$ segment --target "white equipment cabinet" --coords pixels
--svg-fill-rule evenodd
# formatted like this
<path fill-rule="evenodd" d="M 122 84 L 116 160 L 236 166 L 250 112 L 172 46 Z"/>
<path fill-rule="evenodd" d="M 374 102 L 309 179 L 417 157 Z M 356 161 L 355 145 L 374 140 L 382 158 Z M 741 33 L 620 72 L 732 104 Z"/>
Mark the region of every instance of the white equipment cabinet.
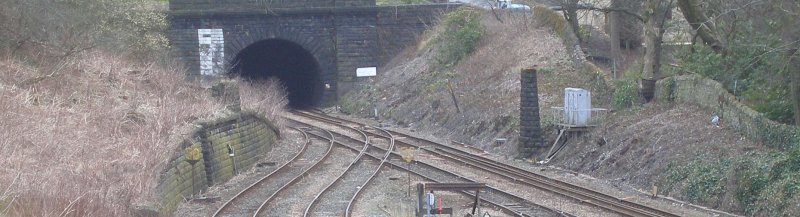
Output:
<path fill-rule="evenodd" d="M 565 88 L 564 107 L 564 120 L 565 124 L 575 126 L 586 126 L 591 118 L 592 107 L 591 102 L 591 94 L 588 90 L 577 88 Z"/>

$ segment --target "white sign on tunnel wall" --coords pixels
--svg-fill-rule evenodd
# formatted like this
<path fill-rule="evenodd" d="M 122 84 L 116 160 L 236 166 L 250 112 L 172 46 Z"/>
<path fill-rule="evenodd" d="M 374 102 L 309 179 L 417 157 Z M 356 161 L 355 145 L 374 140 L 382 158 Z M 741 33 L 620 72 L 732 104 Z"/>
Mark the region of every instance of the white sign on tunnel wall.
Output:
<path fill-rule="evenodd" d="M 364 68 L 357 68 L 356 72 L 356 76 L 359 77 L 369 77 L 376 76 L 376 67 L 368 67 Z"/>
<path fill-rule="evenodd" d="M 199 52 L 200 68 L 200 75 L 217 75 L 221 73 L 224 62 L 224 44 L 223 29 L 198 29 Z"/>

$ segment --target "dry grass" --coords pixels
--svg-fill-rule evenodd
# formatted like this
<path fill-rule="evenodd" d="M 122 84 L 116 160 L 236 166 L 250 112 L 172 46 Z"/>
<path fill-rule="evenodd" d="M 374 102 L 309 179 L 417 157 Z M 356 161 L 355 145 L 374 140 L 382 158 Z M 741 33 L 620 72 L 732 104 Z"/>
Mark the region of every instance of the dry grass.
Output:
<path fill-rule="evenodd" d="M 491 12 L 485 12 L 481 19 L 481 24 L 485 30 L 485 36 L 472 53 L 453 66 L 446 76 L 437 76 L 431 65 L 435 63 L 431 60 L 437 49 L 417 49 L 411 58 L 402 56 L 406 61 L 393 60 L 382 77 L 377 77 L 374 89 L 352 94 L 344 98 L 343 102 L 363 106 L 352 111 L 371 111 L 372 104 L 379 109 L 380 116 L 391 118 L 400 125 L 406 125 L 420 131 L 433 133 L 438 137 L 448 138 L 477 145 L 498 153 L 507 153 L 512 156 L 516 148 L 512 145 L 493 147 L 495 138 L 509 138 L 508 144 L 516 144 L 518 124 L 520 87 L 519 81 L 521 68 L 536 66 L 540 69 L 539 78 L 539 87 L 540 107 L 548 112 L 550 106 L 558 106 L 563 96 L 563 87 L 582 87 L 591 89 L 591 78 L 577 66 L 573 65 L 562 41 L 552 30 L 535 25 L 533 15 L 523 12 L 508 13 L 504 11 L 497 14 L 504 22 L 499 22 Z M 448 80 L 458 101 L 461 113 L 457 113 L 447 84 Z M 442 26 L 437 26 L 427 34 L 430 39 L 439 34 L 448 34 L 441 30 Z M 436 42 L 423 40 L 422 44 L 427 44 L 416 48 L 435 47 L 428 44 Z"/>
<path fill-rule="evenodd" d="M 128 206 L 132 201 L 151 197 L 157 172 L 162 170 L 166 160 L 185 133 L 190 123 L 198 119 L 211 118 L 213 111 L 222 111 L 222 106 L 210 99 L 206 90 L 187 84 L 180 69 L 126 61 L 122 56 L 95 52 L 89 52 L 58 59 L 44 57 L 23 59 L 6 58 L 0 61 L 0 134 L 0 215 L 23 216 L 126 216 L 130 214 Z M 2 210 L 3 198 L 11 205 Z"/>
<path fill-rule="evenodd" d="M 288 101 L 286 88 L 280 80 L 273 78 L 261 81 L 245 81 L 239 80 L 239 91 L 242 109 L 245 110 L 254 111 L 264 115 L 275 124 L 275 126 L 281 127 L 285 126 L 283 119 L 279 116 L 287 109 Z"/>

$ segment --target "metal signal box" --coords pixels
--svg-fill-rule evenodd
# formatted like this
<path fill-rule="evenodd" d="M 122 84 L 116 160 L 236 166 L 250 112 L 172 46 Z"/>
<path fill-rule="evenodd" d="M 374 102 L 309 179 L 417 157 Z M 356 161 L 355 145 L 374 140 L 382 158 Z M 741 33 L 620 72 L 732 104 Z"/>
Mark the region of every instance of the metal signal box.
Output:
<path fill-rule="evenodd" d="M 591 100 L 591 94 L 588 90 L 577 88 L 565 88 L 564 105 L 564 118 L 565 124 L 576 126 L 586 126 L 591 118 L 592 109 Z"/>

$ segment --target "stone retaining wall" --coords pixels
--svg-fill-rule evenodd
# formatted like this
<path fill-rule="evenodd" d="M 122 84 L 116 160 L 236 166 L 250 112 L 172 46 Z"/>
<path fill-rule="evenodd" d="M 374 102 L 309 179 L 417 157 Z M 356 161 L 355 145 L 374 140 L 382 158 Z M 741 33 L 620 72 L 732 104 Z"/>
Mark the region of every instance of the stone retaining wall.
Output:
<path fill-rule="evenodd" d="M 156 189 L 156 204 L 138 205 L 134 208 L 137 216 L 170 216 L 180 202 L 206 190 L 210 186 L 227 181 L 238 172 L 248 170 L 268 152 L 279 138 L 278 128 L 274 126 L 263 116 L 252 113 L 238 113 L 212 122 L 200 123 L 190 138 L 183 142 L 181 146 L 169 161 L 165 170 L 161 172 Z M 189 163 L 193 158 L 197 158 L 195 162 Z M 231 156 L 231 151 L 236 154 Z"/>
<path fill-rule="evenodd" d="M 798 127 L 783 124 L 770 120 L 760 113 L 753 110 L 740 102 L 719 83 L 713 80 L 705 78 L 699 75 L 693 74 L 689 75 L 676 76 L 659 80 L 656 84 L 655 96 L 657 101 L 666 103 L 677 102 L 697 104 L 703 108 L 712 111 L 721 118 L 721 124 L 725 126 L 733 128 L 750 139 L 759 142 L 768 147 L 784 150 L 795 147 L 798 141 Z M 708 117 L 709 121 L 712 117 Z"/>

